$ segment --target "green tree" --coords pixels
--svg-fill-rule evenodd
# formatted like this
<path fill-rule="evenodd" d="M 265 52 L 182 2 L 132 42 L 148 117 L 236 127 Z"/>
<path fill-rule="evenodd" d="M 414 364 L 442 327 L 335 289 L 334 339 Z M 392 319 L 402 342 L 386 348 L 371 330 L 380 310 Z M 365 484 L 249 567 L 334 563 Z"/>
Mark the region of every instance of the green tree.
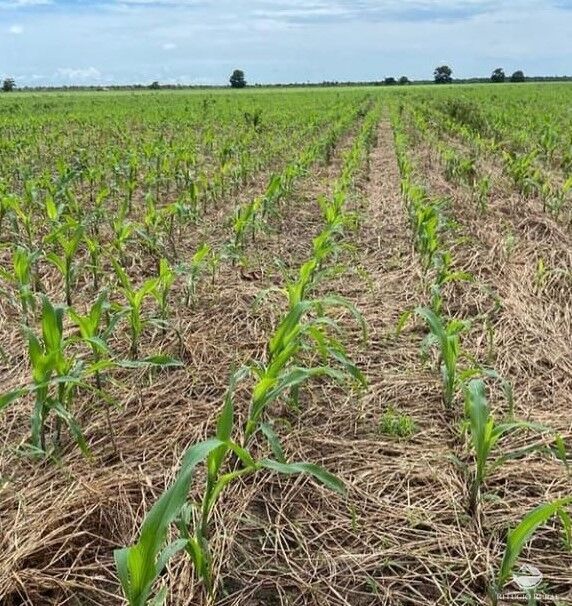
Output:
<path fill-rule="evenodd" d="M 158 81 L 154 81 L 149 85 L 149 89 L 154 90 L 159 90 L 160 88 L 160 84 Z"/>
<path fill-rule="evenodd" d="M 505 81 L 506 77 L 504 70 L 501 68 L 496 68 L 492 73 L 491 77 L 491 81 L 495 83 L 501 83 Z"/>
<path fill-rule="evenodd" d="M 384 84 L 388 86 L 392 86 L 397 84 L 397 82 L 395 78 L 393 77 L 386 77 L 384 81 Z"/>
<path fill-rule="evenodd" d="M 405 85 L 410 84 L 410 81 L 407 76 L 403 76 L 399 78 L 398 84 L 401 85 Z"/>
<path fill-rule="evenodd" d="M 16 85 L 15 80 L 12 78 L 5 78 L 2 84 L 2 88 L 3 92 L 11 92 L 15 89 Z"/>
<path fill-rule="evenodd" d="M 517 70 L 512 74 L 511 78 L 511 82 L 518 83 L 525 82 L 525 76 L 522 70 Z"/>
<path fill-rule="evenodd" d="M 229 81 L 232 88 L 245 88 L 247 84 L 245 77 L 244 71 L 236 69 L 232 74 Z"/>
<path fill-rule="evenodd" d="M 452 82 L 452 69 L 446 65 L 437 67 L 434 71 L 434 79 L 435 83 L 440 84 L 448 84 Z"/>

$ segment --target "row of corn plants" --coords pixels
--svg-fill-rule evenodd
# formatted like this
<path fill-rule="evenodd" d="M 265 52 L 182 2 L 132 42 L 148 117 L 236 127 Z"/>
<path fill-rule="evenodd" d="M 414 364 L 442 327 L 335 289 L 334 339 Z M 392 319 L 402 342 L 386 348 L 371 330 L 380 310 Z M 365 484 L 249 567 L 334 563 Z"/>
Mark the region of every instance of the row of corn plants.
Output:
<path fill-rule="evenodd" d="M 272 175 L 263 194 L 252 199 L 236 209 L 232 225 L 233 233 L 233 238 L 228 248 L 232 257 L 240 263 L 245 263 L 244 256 L 245 250 L 249 241 L 255 242 L 257 233 L 265 228 L 269 218 L 280 212 L 282 203 L 291 193 L 297 181 L 307 174 L 312 165 L 321 160 L 328 163 L 337 144 L 342 136 L 357 120 L 365 114 L 371 102 L 367 97 L 361 104 L 342 115 L 333 123 L 319 139 L 304 148 L 297 158 L 285 166 L 281 173 Z"/>
<path fill-rule="evenodd" d="M 511 147 L 504 133 L 491 135 L 496 129 L 488 127 L 484 132 L 472 124 L 464 122 L 464 113 L 475 112 L 472 105 L 464 112 L 455 111 L 451 114 L 434 107 L 412 108 L 412 113 L 416 116 L 417 124 L 424 124 L 420 131 L 434 142 L 439 141 L 438 146 L 441 150 L 446 175 L 453 180 L 457 179 L 469 183 L 480 206 L 483 207 L 491 187 L 490 176 L 486 175 L 477 180 L 475 169 L 475 157 L 478 155 L 502 160 L 505 175 L 525 198 L 540 198 L 545 212 L 549 212 L 557 219 L 570 210 L 572 190 L 572 176 L 566 174 L 561 178 L 556 178 L 543 168 L 538 159 L 542 153 L 537 147 L 525 150 Z M 472 156 L 460 158 L 459 153 L 441 140 L 446 136 L 453 136 L 468 144 L 472 150 Z"/>
<path fill-rule="evenodd" d="M 417 183 L 414 166 L 408 155 L 409 140 L 397 109 L 392 114 L 398 160 L 402 178 L 402 191 L 408 210 L 416 250 L 420 256 L 427 280 L 427 289 L 431 304 L 403 314 L 398 327 L 399 332 L 412 314 L 423 320 L 429 331 L 422 345 L 424 356 L 432 349 L 438 351 L 437 362 L 442 378 L 443 401 L 448 411 L 452 412 L 459 397 L 463 399 L 462 434 L 472 465 L 466 469 L 468 500 L 468 512 L 474 516 L 479 515 L 479 505 L 485 491 L 487 479 L 493 471 L 510 460 L 521 458 L 534 451 L 543 451 L 556 456 L 566 464 L 567 454 L 562 438 L 557 435 L 550 446 L 535 443 L 516 449 L 508 449 L 504 440 L 513 433 L 527 431 L 543 435 L 549 429 L 541 425 L 513 419 L 512 413 L 508 419 L 500 422 L 493 418 L 487 396 L 486 380 L 493 379 L 500 383 L 512 412 L 514 395 L 512 386 L 493 369 L 481 366 L 464 348 L 462 338 L 468 331 L 471 325 L 470 321 L 447 317 L 443 303 L 443 286 L 453 281 L 473 281 L 471 274 L 451 270 L 452 262 L 451 253 L 445 249 L 445 238 L 449 224 L 444 215 L 442 201 L 432 199 L 424 187 Z M 499 570 L 489 588 L 492 601 L 495 605 L 509 578 L 522 550 L 535 531 L 556 515 L 561 519 L 565 532 L 565 543 L 570 549 L 571 527 L 567 507 L 572 501 L 572 496 L 541 505 L 524 517 L 518 525 L 508 533 L 506 548 Z"/>
<path fill-rule="evenodd" d="M 353 146 L 344 159 L 344 166 L 331 198 L 321 198 L 320 204 L 325 224 L 321 233 L 314 239 L 310 258 L 301 265 L 295 279 L 288 282 L 283 290 L 287 300 L 287 307 L 266 344 L 266 360 L 252 363 L 233 374 L 213 437 L 190 448 L 185 455 L 174 482 L 160 497 L 146 516 L 135 544 L 115 552 L 118 576 L 125 596 L 131 606 L 143 606 L 151 600 L 153 604 L 163 603 L 167 596 L 167 586 L 156 591 L 157 582 L 170 558 L 184 550 L 193 564 L 195 573 L 210 600 L 216 599 L 217 587 L 213 574 L 213 555 L 210 550 L 211 515 L 224 489 L 252 474 L 264 471 L 286 474 L 309 474 L 329 489 L 344 494 L 343 483 L 321 467 L 305 462 L 289 463 L 268 414 L 271 405 L 280 398 L 286 398 L 295 411 L 300 405 L 300 388 L 314 377 L 325 377 L 344 383 L 363 384 L 364 378 L 347 354 L 338 336 L 342 329 L 328 313 L 331 308 L 342 307 L 350 310 L 365 331 L 360 314 L 350 303 L 336 296 L 316 297 L 312 292 L 326 274 L 324 265 L 334 256 L 343 235 L 343 227 L 348 224 L 346 202 L 355 174 L 369 151 L 379 116 L 378 107 L 367 115 Z M 237 426 L 234 412 L 238 383 L 249 375 L 253 381 L 247 418 L 241 428 Z M 206 469 L 206 480 L 199 499 L 191 504 L 187 501 L 195 468 L 204 461 Z M 268 443 L 274 458 L 255 458 L 253 449 L 260 434 Z M 177 538 L 168 541 L 172 525 L 177 529 Z"/>

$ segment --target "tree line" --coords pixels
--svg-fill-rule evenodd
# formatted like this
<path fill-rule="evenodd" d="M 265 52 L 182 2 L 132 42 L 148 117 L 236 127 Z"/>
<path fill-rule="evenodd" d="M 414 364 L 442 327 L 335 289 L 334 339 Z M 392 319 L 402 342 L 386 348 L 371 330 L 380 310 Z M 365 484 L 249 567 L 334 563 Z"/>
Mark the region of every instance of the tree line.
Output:
<path fill-rule="evenodd" d="M 434 82 L 438 84 L 447 84 L 453 82 L 453 70 L 447 65 L 442 65 L 434 69 Z M 494 83 L 501 83 L 506 81 L 507 77 L 504 69 L 499 67 L 494 70 L 493 71 L 490 77 L 490 81 Z M 510 82 L 517 83 L 525 82 L 526 78 L 522 70 L 517 70 L 510 76 Z"/>
<path fill-rule="evenodd" d="M 487 82 L 500 83 L 508 81 L 515 83 L 519 83 L 527 81 L 533 82 L 554 81 L 572 81 L 572 77 L 568 76 L 543 77 L 526 77 L 522 70 L 516 70 L 509 78 L 502 67 L 496 68 L 488 78 L 477 78 L 453 79 L 453 69 L 447 65 L 442 65 L 435 68 L 433 75 L 433 80 L 411 80 L 405 75 L 398 78 L 392 77 L 387 77 L 379 81 L 342 82 L 336 81 L 326 81 L 319 83 L 298 83 L 265 85 L 253 84 L 256 87 L 328 87 L 381 85 L 385 86 L 434 83 L 439 84 L 464 83 L 483 83 Z M 174 84 L 160 84 L 158 80 L 146 86 L 141 84 L 129 85 L 89 86 L 23 87 L 27 90 L 134 90 L 146 88 L 152 90 L 198 88 L 202 89 L 221 88 L 220 86 L 212 86 L 204 85 L 198 86 Z M 229 79 L 230 88 L 239 89 L 246 88 L 248 84 L 244 70 L 235 69 Z M 2 92 L 13 92 L 16 88 L 16 81 L 12 78 L 5 78 L 2 82 L 1 88 Z"/>

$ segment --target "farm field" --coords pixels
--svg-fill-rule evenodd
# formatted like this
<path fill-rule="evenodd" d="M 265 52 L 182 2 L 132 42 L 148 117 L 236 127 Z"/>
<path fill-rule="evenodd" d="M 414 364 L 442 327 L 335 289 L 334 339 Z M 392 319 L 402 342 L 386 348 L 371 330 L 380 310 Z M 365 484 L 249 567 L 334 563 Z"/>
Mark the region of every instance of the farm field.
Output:
<path fill-rule="evenodd" d="M 572 603 L 572 108 L 572 86 L 565 83 L 255 91 L 13 94 L 0 96 L 0 603 L 9 606 L 117 605 L 330 606 Z M 513 579 L 526 563 L 543 575 L 527 593 Z"/>

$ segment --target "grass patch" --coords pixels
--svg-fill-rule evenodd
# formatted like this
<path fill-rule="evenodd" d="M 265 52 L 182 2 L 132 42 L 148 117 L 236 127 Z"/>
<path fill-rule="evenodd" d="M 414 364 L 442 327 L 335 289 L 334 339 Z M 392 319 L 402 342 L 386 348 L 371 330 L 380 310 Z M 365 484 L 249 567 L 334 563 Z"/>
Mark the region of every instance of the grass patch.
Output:
<path fill-rule="evenodd" d="M 390 406 L 383 415 L 380 421 L 378 430 L 380 434 L 387 435 L 401 439 L 410 437 L 418 430 L 412 418 L 408 415 L 403 414 L 391 406 Z"/>

